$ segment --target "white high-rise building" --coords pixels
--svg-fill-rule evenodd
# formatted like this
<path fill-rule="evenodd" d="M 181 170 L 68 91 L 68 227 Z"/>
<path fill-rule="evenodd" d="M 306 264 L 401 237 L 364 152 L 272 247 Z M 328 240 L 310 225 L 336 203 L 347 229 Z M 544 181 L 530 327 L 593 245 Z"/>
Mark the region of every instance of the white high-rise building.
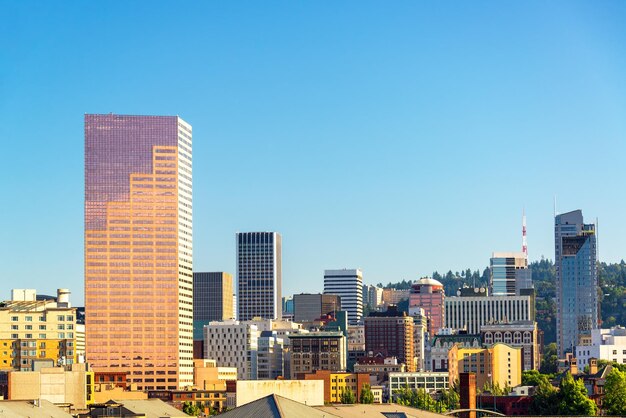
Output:
<path fill-rule="evenodd" d="M 237 246 L 237 308 L 238 312 L 237 319 L 244 321 L 259 317 L 266 319 L 280 319 L 282 315 L 282 295 L 281 291 L 282 283 L 281 250 L 281 235 L 275 232 L 249 232 L 236 234 Z"/>
<path fill-rule="evenodd" d="M 348 320 L 350 325 L 356 325 L 360 320 L 363 314 L 363 286 L 362 271 L 359 269 L 343 269 L 339 270 L 325 270 L 324 275 L 324 294 L 331 294 L 341 296 L 341 300 L 342 310 L 348 311 Z"/>

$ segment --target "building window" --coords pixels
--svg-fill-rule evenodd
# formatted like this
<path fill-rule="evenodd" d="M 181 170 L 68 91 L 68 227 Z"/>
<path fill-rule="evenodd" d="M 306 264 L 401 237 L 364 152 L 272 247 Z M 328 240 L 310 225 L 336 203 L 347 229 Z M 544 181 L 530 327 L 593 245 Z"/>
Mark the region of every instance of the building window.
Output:
<path fill-rule="evenodd" d="M 32 320 L 32 316 L 26 316 L 25 319 L 25 321 L 30 322 L 32 322 L 33 318 Z"/>
<path fill-rule="evenodd" d="M 11 319 L 11 321 L 17 321 L 20 319 L 16 316 L 12 316 Z"/>

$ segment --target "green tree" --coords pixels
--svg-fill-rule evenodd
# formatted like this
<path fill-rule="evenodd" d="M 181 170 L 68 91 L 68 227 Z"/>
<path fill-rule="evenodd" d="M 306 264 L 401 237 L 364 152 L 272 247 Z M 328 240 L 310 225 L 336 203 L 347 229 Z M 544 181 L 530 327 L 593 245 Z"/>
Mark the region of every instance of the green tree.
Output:
<path fill-rule="evenodd" d="M 556 373 L 558 360 L 556 343 L 551 343 L 544 347 L 544 353 L 540 370 L 541 373 L 544 374 Z"/>
<path fill-rule="evenodd" d="M 439 399 L 439 403 L 440 407 L 437 412 L 444 412 L 454 410 L 460 408 L 460 397 L 457 391 L 453 389 L 447 390 L 442 390 Z"/>
<path fill-rule="evenodd" d="M 351 389 L 350 387 L 346 386 L 341 395 L 341 396 L 340 400 L 342 404 L 355 404 L 356 402 L 356 397 L 354 393 Z"/>
<path fill-rule="evenodd" d="M 371 390 L 371 388 L 369 384 L 363 384 L 361 391 L 360 396 L 359 402 L 363 404 L 372 404 L 374 401 L 374 396 Z"/>
<path fill-rule="evenodd" d="M 558 402 L 559 394 L 556 388 L 547 380 L 540 380 L 534 396 L 533 396 L 531 405 L 530 406 L 530 413 L 534 415 L 556 415 L 558 412 Z"/>
<path fill-rule="evenodd" d="M 536 370 L 522 371 L 522 386 L 539 386 L 543 382 L 549 383 L 550 375 L 543 374 Z"/>
<path fill-rule="evenodd" d="M 603 407 L 607 415 L 613 415 L 626 416 L 626 374 L 617 368 L 612 368 L 606 378 L 604 389 Z"/>
<path fill-rule="evenodd" d="M 188 415 L 192 416 L 196 416 L 196 417 L 201 414 L 201 410 L 195 403 L 188 401 L 184 401 L 182 411 Z"/>
<path fill-rule="evenodd" d="M 594 416 L 597 412 L 597 407 L 594 401 L 588 398 L 587 392 L 582 379 L 574 379 L 569 371 L 561 381 L 559 387 L 559 396 L 558 411 L 559 415 L 578 416 Z"/>

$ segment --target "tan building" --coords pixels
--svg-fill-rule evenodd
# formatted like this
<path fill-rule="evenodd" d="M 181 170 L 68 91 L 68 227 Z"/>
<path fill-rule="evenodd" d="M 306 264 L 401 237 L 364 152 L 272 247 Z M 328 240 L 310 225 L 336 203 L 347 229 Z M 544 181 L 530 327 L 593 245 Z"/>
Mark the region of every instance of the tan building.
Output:
<path fill-rule="evenodd" d="M 76 362 L 77 358 L 75 347 L 76 343 L 76 309 L 71 307 L 69 300 L 69 290 L 59 288 L 56 300 L 51 297 L 45 300 L 38 300 L 35 289 L 12 289 L 12 300 L 0 303 L 0 370 L 18 370 L 29 371 L 33 370 L 33 363 L 40 360 L 50 359 L 54 364 L 71 364 Z"/>
<path fill-rule="evenodd" d="M 514 348 L 501 343 L 498 343 L 488 348 L 460 348 L 455 344 L 449 351 L 448 367 L 449 381 L 454 382 L 459 378 L 459 373 L 475 373 L 476 377 L 476 386 L 479 390 L 483 388 L 487 385 L 499 385 L 500 388 L 517 386 L 521 384 L 522 364 L 522 348 Z"/>
<path fill-rule="evenodd" d="M 401 301 L 408 300 L 410 293 L 410 289 L 402 289 L 388 288 L 384 288 L 382 292 L 382 304 L 386 306 L 393 305 L 398 305 Z"/>
<path fill-rule="evenodd" d="M 85 410 L 89 404 L 93 403 L 94 381 L 93 372 L 87 371 L 84 364 L 74 364 L 70 366 L 43 368 L 39 371 L 14 371 L 8 372 L 7 381 L 8 400 L 22 400 L 43 399 L 56 404 L 70 404 L 72 410 Z"/>
<path fill-rule="evenodd" d="M 513 347 L 522 348 L 522 352 L 523 370 L 539 370 L 541 357 L 538 339 L 538 330 L 536 322 L 527 321 L 523 322 L 509 322 L 486 324 L 481 327 L 481 335 L 483 343 L 487 346 L 498 343 L 503 343 Z"/>
<path fill-rule="evenodd" d="M 324 405 L 324 384 L 322 380 L 277 380 L 255 381 L 247 381 L 241 380 L 236 382 L 236 406 L 238 407 L 272 394 L 280 396 L 311 406 Z"/>
<path fill-rule="evenodd" d="M 212 385 L 218 382 L 235 381 L 237 380 L 237 367 L 218 367 L 215 360 L 207 359 L 196 359 L 194 362 L 194 388 L 199 389 L 205 389 L 210 385 Z"/>
<path fill-rule="evenodd" d="M 341 398 L 344 392 L 350 389 L 354 393 L 357 400 L 360 399 L 361 391 L 365 384 L 370 384 L 370 375 L 367 373 L 349 373 L 333 372 L 325 370 L 318 370 L 314 373 L 308 374 L 304 376 L 305 380 L 323 380 L 324 384 L 324 403 L 341 403 Z"/>
<path fill-rule="evenodd" d="M 192 211 L 192 128 L 178 116 L 137 116 L 110 114 L 85 114 L 85 295 L 87 360 L 95 372 L 121 368 L 130 372 L 130 381 L 137 384 L 139 390 L 175 390 L 193 384 L 193 316 Z"/>

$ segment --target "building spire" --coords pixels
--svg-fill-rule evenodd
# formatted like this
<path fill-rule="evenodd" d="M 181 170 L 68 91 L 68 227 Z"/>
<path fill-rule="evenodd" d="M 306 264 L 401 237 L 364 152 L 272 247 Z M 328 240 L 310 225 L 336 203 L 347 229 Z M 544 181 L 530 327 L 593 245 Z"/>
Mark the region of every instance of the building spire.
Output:
<path fill-rule="evenodd" d="M 528 257 L 527 243 L 526 228 L 526 223 L 525 208 L 523 208 L 522 227 L 522 251 L 525 255 L 527 259 Z"/>

